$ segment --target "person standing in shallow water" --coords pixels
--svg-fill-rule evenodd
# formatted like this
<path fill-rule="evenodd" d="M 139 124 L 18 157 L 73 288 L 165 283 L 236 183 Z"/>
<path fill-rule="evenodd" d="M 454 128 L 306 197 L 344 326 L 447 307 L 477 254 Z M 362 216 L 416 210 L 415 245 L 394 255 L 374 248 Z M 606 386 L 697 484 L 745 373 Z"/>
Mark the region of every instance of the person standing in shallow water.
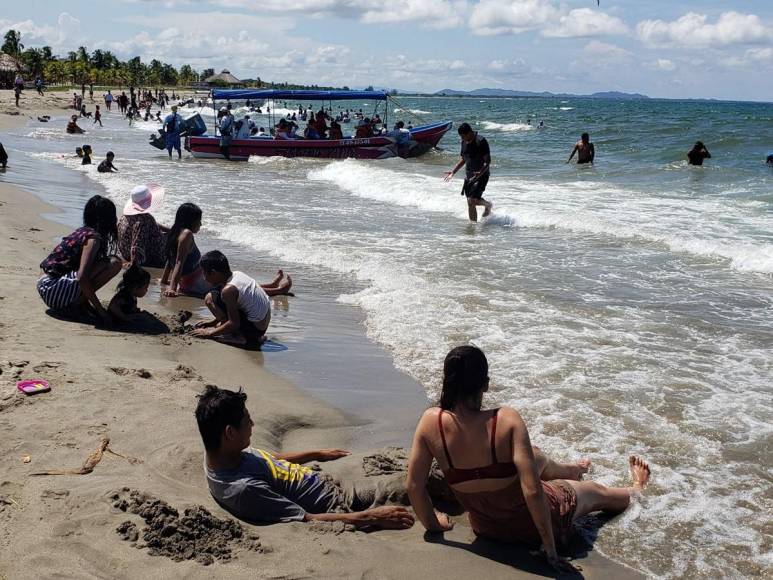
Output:
<path fill-rule="evenodd" d="M 445 181 L 450 181 L 458 170 L 465 165 L 466 175 L 461 194 L 467 198 L 469 220 L 477 222 L 477 206 L 484 206 L 485 210 L 482 217 L 487 217 L 492 212 L 493 204 L 482 197 L 489 180 L 491 159 L 489 145 L 486 139 L 473 130 L 468 123 L 462 123 L 457 130 L 462 142 L 461 146 L 460 159 L 453 169 L 445 174 Z"/>
<path fill-rule="evenodd" d="M 687 154 L 688 160 L 688 164 L 691 165 L 702 166 L 704 159 L 710 158 L 712 157 L 709 151 L 701 141 L 697 141 L 691 150 Z"/>
<path fill-rule="evenodd" d="M 577 141 L 566 163 L 570 163 L 575 154 L 577 154 L 577 164 L 584 164 L 588 163 L 593 164 L 595 157 L 595 149 L 593 144 L 589 140 L 589 134 L 586 132 L 581 135 L 581 139 Z"/>

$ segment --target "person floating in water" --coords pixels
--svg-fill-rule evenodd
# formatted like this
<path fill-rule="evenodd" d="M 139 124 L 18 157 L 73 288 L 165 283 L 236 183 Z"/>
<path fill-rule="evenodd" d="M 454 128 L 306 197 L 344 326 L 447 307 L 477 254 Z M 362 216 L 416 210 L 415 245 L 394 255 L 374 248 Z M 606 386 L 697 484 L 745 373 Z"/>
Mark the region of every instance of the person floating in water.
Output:
<path fill-rule="evenodd" d="M 573 149 L 569 158 L 566 163 L 570 163 L 576 152 L 577 156 L 577 164 L 584 164 L 588 163 L 593 164 L 595 156 L 595 149 L 593 144 L 589 140 L 589 134 L 586 132 L 581 135 L 581 139 L 577 141 Z"/>
<path fill-rule="evenodd" d="M 450 181 L 456 173 L 462 166 L 466 166 L 466 175 L 461 194 L 467 197 L 469 219 L 473 222 L 477 221 L 477 206 L 485 206 L 483 217 L 487 217 L 492 212 L 493 204 L 485 200 L 482 196 L 489 180 L 491 159 L 489 145 L 486 139 L 473 130 L 469 124 L 465 122 L 459 126 L 458 131 L 462 141 L 460 154 L 461 158 L 452 170 L 446 173 L 444 181 Z"/>
<path fill-rule="evenodd" d="M 768 165 L 769 165 L 773 166 L 773 152 L 769 152 L 767 156 L 766 163 Z"/>
<path fill-rule="evenodd" d="M 709 151 L 701 141 L 697 141 L 691 150 L 687 154 L 688 160 L 688 164 L 691 165 L 701 166 L 704 160 L 712 157 Z"/>

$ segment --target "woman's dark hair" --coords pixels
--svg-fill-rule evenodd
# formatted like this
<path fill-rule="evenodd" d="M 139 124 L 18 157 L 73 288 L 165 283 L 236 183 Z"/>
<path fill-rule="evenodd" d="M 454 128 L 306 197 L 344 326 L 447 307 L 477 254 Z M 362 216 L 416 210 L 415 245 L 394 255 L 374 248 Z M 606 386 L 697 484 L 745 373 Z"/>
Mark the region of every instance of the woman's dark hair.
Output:
<path fill-rule="evenodd" d="M 149 284 L 151 278 L 151 274 L 135 263 L 132 263 L 128 269 L 124 273 L 121 281 L 117 287 L 117 294 L 130 293 L 137 288 L 141 288 Z"/>
<path fill-rule="evenodd" d="M 167 240 L 166 253 L 169 264 L 173 265 L 176 260 L 179 234 L 184 229 L 191 229 L 195 223 L 201 220 L 202 216 L 202 211 L 198 206 L 192 203 L 184 203 L 178 207 L 176 214 L 174 223 L 167 236 Z"/>
<path fill-rule="evenodd" d="M 484 354 L 479 348 L 472 346 L 460 346 L 451 350 L 447 355 L 444 362 L 444 371 L 442 389 L 440 400 L 440 407 L 445 410 L 450 410 L 460 404 L 465 404 L 470 407 L 476 408 L 480 402 L 480 398 L 488 380 L 488 363 Z"/>
<path fill-rule="evenodd" d="M 245 413 L 245 404 L 247 396 L 240 390 L 236 392 L 225 389 L 221 389 L 213 385 L 207 385 L 203 393 L 198 396 L 199 400 L 195 412 L 198 427 L 206 450 L 212 452 L 216 451 L 220 446 L 220 440 L 225 428 L 229 425 L 238 429 Z"/>
<path fill-rule="evenodd" d="M 700 141 L 696 141 L 695 145 L 693 146 L 693 150 L 699 150 L 704 148 L 704 144 Z"/>
<path fill-rule="evenodd" d="M 463 122 L 465 123 L 460 124 L 458 128 L 458 133 L 460 136 L 468 134 L 472 132 L 472 129 L 469 123 Z"/>
<path fill-rule="evenodd" d="M 229 263 L 225 255 L 221 252 L 217 250 L 213 250 L 206 253 L 201 257 L 200 266 L 205 273 L 209 273 L 215 271 L 230 276 L 231 272 Z"/>
<path fill-rule="evenodd" d="M 88 200 L 83 212 L 83 224 L 97 231 L 103 239 L 98 251 L 98 258 L 103 258 L 109 255 L 114 255 L 117 247 L 117 215 L 116 208 L 113 202 L 109 199 L 99 195 L 95 195 Z"/>

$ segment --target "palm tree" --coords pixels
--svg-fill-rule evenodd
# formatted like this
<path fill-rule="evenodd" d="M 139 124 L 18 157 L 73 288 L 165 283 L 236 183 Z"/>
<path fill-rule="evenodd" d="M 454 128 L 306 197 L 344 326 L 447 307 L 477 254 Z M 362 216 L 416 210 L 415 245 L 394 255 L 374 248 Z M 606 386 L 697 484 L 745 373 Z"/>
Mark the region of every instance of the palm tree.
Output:
<path fill-rule="evenodd" d="M 15 30 L 11 29 L 4 34 L 4 42 L 1 51 L 18 58 L 24 46 L 21 42 L 21 33 Z"/>

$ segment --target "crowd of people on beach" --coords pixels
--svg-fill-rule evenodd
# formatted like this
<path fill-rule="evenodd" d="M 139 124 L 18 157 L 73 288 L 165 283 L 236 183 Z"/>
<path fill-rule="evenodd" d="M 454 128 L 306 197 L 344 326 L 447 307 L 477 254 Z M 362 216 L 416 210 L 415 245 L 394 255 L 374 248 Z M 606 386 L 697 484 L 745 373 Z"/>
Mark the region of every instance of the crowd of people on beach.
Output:
<path fill-rule="evenodd" d="M 445 359 L 440 404 L 426 411 L 417 426 L 407 472 L 399 484 L 411 506 L 374 504 L 373 494 L 346 490 L 332 478 L 302 464 L 329 461 L 349 455 L 344 449 L 323 449 L 281 454 L 249 447 L 253 424 L 246 406 L 246 394 L 210 386 L 200 395 L 195 414 L 205 450 L 205 474 L 210 493 L 219 505 L 242 521 L 265 524 L 298 521 L 339 521 L 363 528 L 408 529 L 418 520 L 431 534 L 452 530 L 453 520 L 435 508 L 427 484 L 433 461 L 438 464 L 453 498 L 467 512 L 473 531 L 481 537 L 542 547 L 547 562 L 560 572 L 573 569 L 571 564 L 557 552 L 571 533 L 574 520 L 594 511 L 620 514 L 647 485 L 651 473 L 647 463 L 635 456 L 628 461 L 633 483 L 627 487 L 610 487 L 582 479 L 591 465 L 586 460 L 565 464 L 553 461 L 531 443 L 525 423 L 515 408 L 484 409 L 483 400 L 489 385 L 489 366 L 483 351 L 470 345 L 454 348 Z M 153 275 L 145 268 L 163 268 L 160 283 L 163 297 L 189 296 L 202 298 L 212 317 L 195 325 L 190 335 L 244 346 L 261 345 L 271 322 L 271 296 L 289 294 L 293 281 L 280 270 L 272 281 L 263 285 L 242 271 L 233 270 L 227 257 L 217 249 L 201 254 L 195 238 L 202 225 L 203 210 L 191 202 L 180 205 L 170 228 L 157 223 L 153 214 L 160 208 L 165 194 L 160 186 L 146 184 L 133 187 L 119 217 L 114 202 L 96 194 L 85 205 L 82 225 L 64 238 L 39 265 L 43 272 L 36 285 L 42 301 L 52 311 L 112 328 L 126 327 L 143 314 L 137 301 L 148 293 Z M 118 275 L 122 278 L 106 308 L 97 292 Z"/>
<path fill-rule="evenodd" d="M 198 399 L 195 416 L 205 451 L 205 474 L 210 494 L 221 507 L 245 522 L 339 521 L 362 528 L 410 529 L 417 519 L 430 534 L 452 530 L 452 518 L 437 509 L 427 484 L 433 464 L 437 464 L 455 501 L 465 510 L 476 536 L 540 547 L 549 564 L 560 572 L 572 571 L 572 565 L 558 553 L 571 534 L 576 519 L 593 512 L 621 514 L 648 485 L 651 470 L 643 459 L 631 455 L 628 464 L 632 485 L 614 488 L 585 479 L 591 462 L 558 463 L 531 443 L 527 426 L 518 411 L 512 407 L 486 408 L 483 401 L 489 388 L 490 370 L 485 354 L 475 346 L 454 347 L 444 359 L 439 403 L 422 414 L 415 432 L 407 471 L 402 484 L 413 512 L 405 505 L 374 505 L 370 495 L 343 489 L 334 479 L 303 464 L 332 461 L 350 454 L 344 449 L 325 449 L 279 453 L 250 447 L 253 424 L 243 392 L 208 386 Z M 202 299 L 212 316 L 191 328 L 190 335 L 242 346 L 258 346 L 265 341 L 271 320 L 271 297 L 289 294 L 294 281 L 280 269 L 272 281 L 261 284 L 244 272 L 233 269 L 228 257 L 216 248 L 202 254 L 196 241 L 204 216 L 201 208 L 191 202 L 180 204 L 170 227 L 158 223 L 154 217 L 164 201 L 164 189 L 151 183 L 133 187 L 119 215 L 114 202 L 98 194 L 89 199 L 83 211 L 83 225 L 64 238 L 40 264 L 42 274 L 35 287 L 50 310 L 111 328 L 126 327 L 142 315 L 137 301 L 147 295 L 154 276 L 147 269 L 160 269 L 161 297 L 187 296 Z M 467 198 L 470 220 L 477 220 L 477 206 L 484 206 L 484 217 L 491 213 L 493 205 L 482 197 L 490 177 L 491 153 L 488 141 L 465 122 L 457 128 L 461 141 L 460 159 L 446 175 L 448 181 L 464 166 L 466 175 L 461 193 Z M 329 112 L 302 109 L 280 120 L 269 134 L 276 139 L 341 139 L 341 123 L 351 118 L 348 110 L 331 119 Z M 103 97 L 108 112 L 114 103 L 130 119 L 143 109 L 148 119 L 151 103 L 163 108 L 178 95 L 139 90 L 113 97 L 110 90 Z M 246 116 L 236 121 L 229 106 L 217 112 L 222 151 L 227 158 L 230 139 L 267 133 Z M 175 149 L 179 156 L 182 119 L 174 105 L 162 121 L 169 157 Z M 581 134 L 566 163 L 593 164 L 597 153 L 588 133 Z M 372 136 L 385 130 L 380 117 L 366 118 L 360 112 L 350 115 L 358 120 L 356 137 Z M 67 133 L 84 133 L 76 121 L 90 116 L 82 102 L 85 85 L 80 96 L 74 94 L 72 107 L 80 111 L 67 124 Z M 687 155 L 689 164 L 700 165 L 712 155 L 699 140 Z M 119 274 L 121 279 L 106 308 L 96 293 Z M 98 172 L 115 172 L 113 151 L 99 164 Z M 75 151 L 84 164 L 91 164 L 92 148 L 86 144 Z M 297 120 L 308 121 L 302 137 L 297 134 Z M 392 130 L 402 134 L 408 131 L 401 121 Z M 0 144 L 0 163 L 4 165 L 8 157 Z M 92 121 L 101 123 L 99 105 Z"/>
<path fill-rule="evenodd" d="M 171 228 L 158 224 L 152 214 L 160 205 L 164 196 L 163 188 L 153 185 L 139 185 L 132 190 L 118 220 L 113 201 L 98 195 L 91 197 L 83 211 L 83 226 L 64 238 L 41 264 L 43 273 L 36 286 L 46 306 L 54 311 L 83 320 L 90 319 L 107 327 L 130 323 L 137 310 L 136 299 L 145 295 L 150 278 L 144 267 L 163 268 L 161 279 L 165 298 L 183 295 L 201 298 L 214 316 L 212 320 L 199 323 L 191 335 L 247 346 L 257 346 L 263 341 L 271 318 L 269 296 L 289 294 L 293 279 L 280 270 L 273 281 L 261 285 L 244 273 L 231 270 L 227 258 L 217 249 L 202 255 L 194 238 L 201 226 L 202 212 L 194 203 L 184 203 L 179 207 Z M 106 310 L 95 293 L 121 272 L 124 267 L 124 273 L 116 295 Z M 114 156 L 110 151 L 102 163 L 109 172 Z M 90 164 L 90 147 L 84 145 L 79 151 Z"/>

